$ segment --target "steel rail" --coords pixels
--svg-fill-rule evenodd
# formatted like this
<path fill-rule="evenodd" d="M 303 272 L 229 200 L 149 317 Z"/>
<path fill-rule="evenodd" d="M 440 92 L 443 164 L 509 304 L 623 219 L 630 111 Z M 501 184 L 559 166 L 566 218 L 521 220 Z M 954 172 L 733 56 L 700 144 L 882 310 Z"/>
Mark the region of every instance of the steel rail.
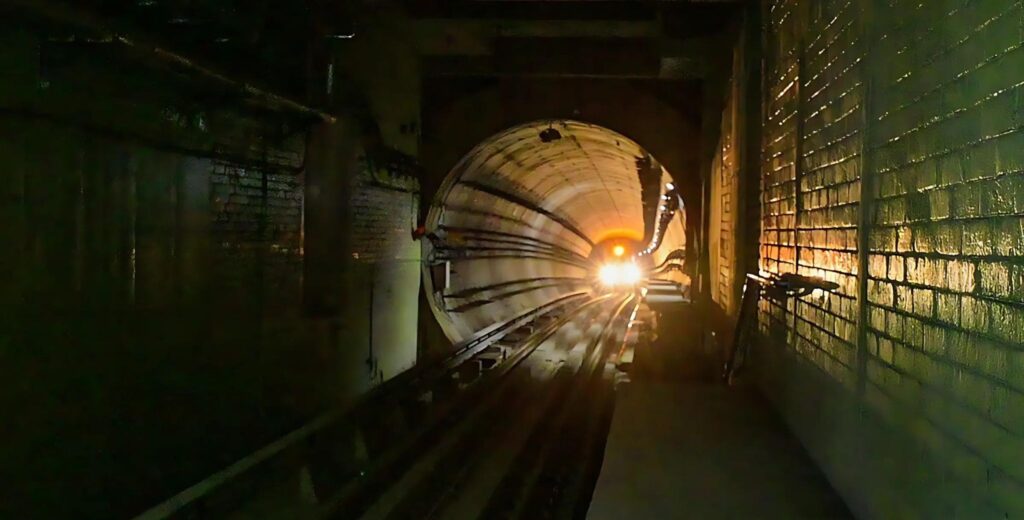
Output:
<path fill-rule="evenodd" d="M 540 483 L 557 482 L 556 486 L 534 485 L 524 518 L 581 518 L 589 505 L 589 493 L 584 492 L 586 486 L 595 486 L 601 463 L 594 455 L 603 455 L 604 433 L 597 432 L 603 429 L 606 433 L 611 421 L 613 387 L 606 364 L 618 342 L 614 335 L 616 331 L 611 323 L 590 359 L 588 369 L 583 375 L 583 381 L 573 387 L 572 393 L 564 406 L 560 424 L 563 435 L 547 439 L 554 456 L 550 453 L 544 460 L 545 464 L 538 479 Z M 625 315 L 627 322 L 622 341 L 628 332 L 629 322 L 635 315 L 639 306 L 638 298 L 629 298 L 615 310 L 612 322 Z M 566 431 L 576 436 L 577 442 L 563 443 Z"/>
<path fill-rule="evenodd" d="M 588 300 L 557 320 L 532 334 L 515 352 L 482 376 L 468 388 L 436 411 L 424 425 L 382 455 L 374 466 L 364 470 L 360 477 L 336 493 L 321 506 L 320 513 L 328 518 L 356 518 L 373 505 L 394 481 L 430 448 L 440 440 L 440 434 L 450 431 L 454 426 L 451 422 L 453 418 L 470 419 L 479 416 L 479 410 L 486 408 L 501 394 L 500 387 L 508 384 L 508 376 L 546 340 L 577 315 L 587 309 L 611 299 L 615 295 L 602 295 Z"/>
<path fill-rule="evenodd" d="M 567 405 L 563 398 L 572 394 L 575 387 L 590 380 L 595 367 L 608 355 L 605 344 L 625 306 L 636 297 L 629 296 L 622 299 L 604 322 L 602 328 L 586 346 L 585 360 L 570 375 L 566 365 L 551 370 L 547 378 L 536 379 L 535 375 L 515 380 L 520 384 L 514 384 L 508 376 L 500 381 L 505 385 L 488 387 L 479 404 L 466 412 L 458 423 L 446 429 L 444 438 L 427 453 L 395 484 L 386 497 L 379 499 L 382 504 L 370 509 L 363 518 L 406 519 L 461 518 L 471 514 L 463 508 L 468 503 L 488 504 L 495 490 L 473 478 L 515 468 L 515 462 L 507 463 L 502 459 L 512 455 L 491 452 L 490 448 L 498 436 L 518 430 L 512 437 L 520 440 L 519 448 L 530 450 L 538 436 L 543 437 L 547 431 L 548 416 L 560 414 Z M 550 328 L 558 330 L 575 317 L 568 317 Z M 607 303 L 617 301 L 621 295 L 609 294 L 602 300 Z M 533 350 L 520 352 L 523 362 L 533 354 Z M 519 365 L 506 363 L 500 366 L 511 372 Z M 540 345 L 549 334 L 545 333 L 535 345 Z M 480 518 L 491 518 L 486 511 Z M 498 482 L 485 476 L 493 485 Z M 531 365 L 531 374 L 538 366 Z"/>
<path fill-rule="evenodd" d="M 452 352 L 444 357 L 425 361 L 379 386 L 351 404 L 324 413 L 298 428 L 138 515 L 136 520 L 161 520 L 171 518 L 188 518 L 207 515 L 213 510 L 233 511 L 260 489 L 261 483 L 272 479 L 267 473 L 282 475 L 300 472 L 307 462 L 309 445 L 315 438 L 325 436 L 331 428 L 366 411 L 373 403 L 392 402 L 411 392 L 415 393 L 429 382 L 440 379 L 513 331 L 517 330 L 542 316 L 548 315 L 588 295 L 584 290 L 563 296 L 479 332 L 473 337 L 456 345 Z"/>
<path fill-rule="evenodd" d="M 517 464 L 506 474 L 498 488 L 498 492 L 490 498 L 482 513 L 480 518 L 557 518 L 551 514 L 550 508 L 559 508 L 577 498 L 559 489 L 557 484 L 566 480 L 565 473 L 571 470 L 572 460 L 579 461 L 579 453 L 558 452 L 572 443 L 568 434 L 574 420 L 587 422 L 586 396 L 592 391 L 592 383 L 603 375 L 604 361 L 610 353 L 607 344 L 616 322 L 630 303 L 638 304 L 635 295 L 631 295 L 620 302 L 611 314 L 597 339 L 593 342 L 575 375 L 575 383 L 567 388 L 565 398 L 554 402 L 555 408 L 547 413 L 547 421 L 534 430 L 529 441 L 517 458 Z"/>

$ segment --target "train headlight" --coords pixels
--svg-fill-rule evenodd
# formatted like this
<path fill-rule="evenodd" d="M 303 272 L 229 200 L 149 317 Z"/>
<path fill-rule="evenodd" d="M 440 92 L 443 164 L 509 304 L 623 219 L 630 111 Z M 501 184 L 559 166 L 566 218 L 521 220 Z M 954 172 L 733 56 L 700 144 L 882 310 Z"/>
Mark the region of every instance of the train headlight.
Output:
<path fill-rule="evenodd" d="M 642 275 L 640 268 L 635 263 L 610 263 L 601 267 L 598 273 L 598 278 L 603 285 L 610 286 L 618 286 L 635 285 L 640 282 Z"/>

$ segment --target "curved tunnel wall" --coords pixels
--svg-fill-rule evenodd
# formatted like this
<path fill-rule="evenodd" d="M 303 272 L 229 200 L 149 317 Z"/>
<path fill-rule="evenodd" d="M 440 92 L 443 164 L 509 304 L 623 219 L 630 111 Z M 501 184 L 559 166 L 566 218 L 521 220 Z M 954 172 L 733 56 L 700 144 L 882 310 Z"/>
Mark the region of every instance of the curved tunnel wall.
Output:
<path fill-rule="evenodd" d="M 573 292 L 592 291 L 593 267 L 589 259 L 595 246 L 613 238 L 641 245 L 645 235 L 644 207 L 638 161 L 650 155 L 634 141 L 604 127 L 576 121 L 537 121 L 508 129 L 485 140 L 464 157 L 448 175 L 428 213 L 425 282 L 433 312 L 451 342 L 463 341 L 482 329 L 518 315 Z M 685 219 L 681 210 L 668 222 L 660 248 L 652 257 L 655 266 L 669 251 L 685 247 Z M 451 262 L 447 288 L 434 286 L 429 266 L 441 264 Z M 654 162 L 660 173 L 660 189 L 671 181 L 668 172 Z"/>

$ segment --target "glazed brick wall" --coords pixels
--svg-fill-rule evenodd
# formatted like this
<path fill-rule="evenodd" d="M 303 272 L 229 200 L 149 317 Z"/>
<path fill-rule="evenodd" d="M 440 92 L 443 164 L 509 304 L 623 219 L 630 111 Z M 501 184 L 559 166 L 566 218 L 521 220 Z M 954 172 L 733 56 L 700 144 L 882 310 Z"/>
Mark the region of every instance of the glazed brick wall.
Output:
<path fill-rule="evenodd" d="M 738 236 L 739 200 L 739 183 L 740 167 L 738 154 L 739 124 L 739 89 L 740 55 L 734 57 L 732 78 L 727 87 L 727 94 L 722 112 L 719 138 L 711 168 L 712 182 L 711 223 L 711 273 L 715 273 L 711 293 L 712 298 L 726 315 L 735 313 L 738 304 L 736 243 Z"/>
<path fill-rule="evenodd" d="M 799 274 L 824 278 L 840 284 L 840 289 L 830 294 L 794 301 L 796 350 L 846 386 L 853 387 L 856 371 L 857 276 L 858 272 L 857 229 L 860 200 L 863 92 L 863 54 L 857 44 L 860 36 L 855 21 L 856 3 L 828 1 L 813 3 L 806 16 L 797 82 L 794 88 L 800 104 L 796 116 L 800 144 L 796 207 L 796 255 Z"/>
<path fill-rule="evenodd" d="M 796 187 L 798 96 L 797 74 L 798 59 L 796 41 L 796 2 L 776 2 L 765 16 L 764 105 L 762 156 L 760 262 L 762 271 L 781 273 L 796 271 Z M 759 319 L 763 331 L 773 333 L 793 324 L 793 313 L 789 305 L 763 300 L 760 308 Z"/>
<path fill-rule="evenodd" d="M 867 351 L 868 399 L 884 411 L 890 406 L 913 410 L 921 418 L 922 437 L 947 463 L 950 477 L 961 482 L 966 492 L 980 494 L 998 504 L 1012 504 L 1019 515 L 1024 507 L 1024 274 L 1024 142 L 1021 91 L 1024 51 L 1021 47 L 1023 10 L 1020 2 L 997 1 L 941 2 L 926 7 L 905 1 L 876 8 L 880 41 L 873 59 L 885 64 L 876 68 L 871 147 L 875 204 L 871 228 Z"/>
<path fill-rule="evenodd" d="M 804 395 L 804 410 L 794 396 L 777 399 L 805 443 L 824 466 L 856 512 L 872 515 L 916 512 L 963 517 L 1024 515 L 1024 131 L 1022 106 L 1024 9 L 1017 1 L 776 0 L 764 8 L 764 97 L 760 269 L 820 276 L 841 284 L 837 294 L 761 304 L 760 324 L 771 344 L 802 369 L 788 373 L 830 385 L 832 398 Z M 840 415 L 827 407 L 856 409 L 846 432 L 794 416 Z M 843 464 L 858 466 L 858 480 L 871 479 L 871 468 L 887 467 L 892 489 L 880 491 L 856 480 Z M 835 439 L 849 439 L 865 460 L 884 452 L 888 462 L 859 464 L 851 448 L 839 448 Z"/>

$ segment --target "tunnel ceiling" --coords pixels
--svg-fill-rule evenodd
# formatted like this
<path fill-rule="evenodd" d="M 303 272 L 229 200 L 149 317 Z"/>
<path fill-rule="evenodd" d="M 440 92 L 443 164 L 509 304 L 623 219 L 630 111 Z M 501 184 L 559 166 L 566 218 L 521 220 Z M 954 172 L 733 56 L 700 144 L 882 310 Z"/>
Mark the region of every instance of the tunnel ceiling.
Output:
<path fill-rule="evenodd" d="M 653 186 L 657 196 L 671 177 L 638 143 L 609 129 L 580 121 L 539 121 L 514 127 L 483 141 L 461 160 L 450 173 L 428 215 L 428 229 L 437 236 L 427 254 L 428 263 L 452 262 L 448 289 L 428 282 L 436 315 L 451 339 L 457 342 L 485 327 L 517 315 L 572 292 L 590 290 L 593 267 L 588 259 L 595 245 L 610 239 L 629 239 L 642 248 L 645 231 L 644 207 L 638 162 L 652 160 L 646 171 L 654 169 Z M 663 251 L 684 247 L 684 232 L 681 214 L 666 234 Z"/>
<path fill-rule="evenodd" d="M 633 141 L 602 127 L 576 122 L 559 122 L 555 123 L 539 122 L 514 128 L 489 140 L 472 152 L 457 170 L 458 180 L 453 189 L 457 191 L 476 186 L 492 187 L 523 198 L 564 219 L 594 243 L 616 234 L 640 239 L 644 234 L 637 161 L 647 154 Z M 502 212 L 521 213 L 524 208 L 508 200 L 497 200 L 495 209 Z M 552 136 L 550 142 L 544 142 L 541 133 Z M 563 227 L 556 233 L 564 235 L 567 230 Z M 540 227 L 552 227 L 538 220 Z"/>

